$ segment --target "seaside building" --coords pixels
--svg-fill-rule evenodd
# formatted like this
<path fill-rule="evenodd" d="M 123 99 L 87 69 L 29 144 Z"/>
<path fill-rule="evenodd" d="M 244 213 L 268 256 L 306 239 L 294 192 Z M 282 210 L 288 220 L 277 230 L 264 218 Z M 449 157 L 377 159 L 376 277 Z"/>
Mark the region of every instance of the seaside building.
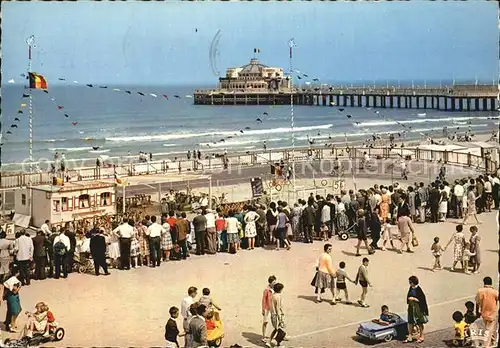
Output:
<path fill-rule="evenodd" d="M 63 186 L 57 185 L 45 185 L 35 186 L 31 188 L 32 210 L 30 214 L 29 195 L 29 188 L 20 189 L 16 189 L 15 194 L 15 210 L 16 214 L 21 214 L 25 216 L 31 216 L 32 221 L 31 226 L 40 227 L 47 220 L 54 224 L 63 223 L 81 219 L 104 215 L 116 215 L 115 183 L 109 183 L 98 181 L 90 182 L 67 183 Z"/>
<path fill-rule="evenodd" d="M 285 76 L 283 68 L 272 67 L 261 64 L 257 58 L 252 58 L 249 63 L 240 67 L 236 67 L 228 68 L 226 72 L 226 77 L 219 77 L 219 89 L 230 91 L 272 91 L 289 90 L 291 85 L 290 81 L 287 76 Z"/>

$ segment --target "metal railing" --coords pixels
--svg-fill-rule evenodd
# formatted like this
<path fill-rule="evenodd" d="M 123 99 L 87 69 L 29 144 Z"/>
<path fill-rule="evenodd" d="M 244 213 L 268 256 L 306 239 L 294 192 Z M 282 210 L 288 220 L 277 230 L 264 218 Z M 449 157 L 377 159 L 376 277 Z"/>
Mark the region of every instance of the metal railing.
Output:
<path fill-rule="evenodd" d="M 487 161 L 479 155 L 457 151 L 440 151 L 416 148 L 392 149 L 386 147 L 372 148 L 361 148 L 340 146 L 327 149 L 323 146 L 313 146 L 311 147 L 295 148 L 294 157 L 297 162 L 313 159 L 326 160 L 341 157 L 362 158 L 365 151 L 369 153 L 370 157 L 395 158 L 411 154 L 413 160 L 440 161 L 450 164 L 472 167 L 490 172 L 497 168 L 497 163 L 493 160 Z M 70 169 L 67 173 L 71 178 L 70 182 L 79 181 L 88 181 L 114 178 L 115 173 L 120 177 L 154 174 L 179 173 L 198 173 L 218 171 L 224 168 L 223 158 L 208 158 L 198 161 L 183 159 L 176 162 L 162 161 L 154 161 L 147 163 L 133 163 L 120 166 L 107 168 L 89 167 Z M 243 167 L 270 164 L 291 158 L 291 148 L 281 150 L 274 150 L 237 153 L 228 155 L 228 170 L 234 167 Z M 49 184 L 53 183 L 54 174 L 49 172 L 41 172 L 37 173 L 2 173 L 0 188 L 12 188 Z"/>

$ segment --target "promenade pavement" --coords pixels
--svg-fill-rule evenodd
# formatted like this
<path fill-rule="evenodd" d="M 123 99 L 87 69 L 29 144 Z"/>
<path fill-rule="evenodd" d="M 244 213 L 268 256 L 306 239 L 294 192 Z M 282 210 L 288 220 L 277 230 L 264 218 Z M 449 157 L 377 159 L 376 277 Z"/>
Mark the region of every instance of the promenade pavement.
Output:
<path fill-rule="evenodd" d="M 283 296 L 286 326 L 289 337 L 286 347 L 362 347 L 354 338 L 358 323 L 377 317 L 383 304 L 388 305 L 393 312 L 405 312 L 409 276 L 416 274 L 427 297 L 430 313 L 427 332 L 449 328 L 452 324 L 451 313 L 456 310 L 463 310 L 465 301 L 472 300 L 484 276 L 498 277 L 498 236 L 494 213 L 480 214 L 483 224 L 479 225 L 483 263 L 480 274 L 472 275 L 448 271 L 452 261 L 452 245 L 442 258 L 445 270 L 433 273 L 430 269 L 433 261 L 430 251 L 433 237 L 439 236 L 444 246 L 457 225 L 452 221 L 447 223 L 416 225 L 416 232 L 420 242 L 414 253 L 397 254 L 393 251 L 378 251 L 370 257 L 369 271 L 374 287 L 369 289 L 367 301 L 372 307 L 366 308 L 343 304 L 314 303 L 314 289 L 310 286 L 316 259 L 323 249 L 323 241 L 312 244 L 293 243 L 290 251 L 259 250 L 239 252 L 235 255 L 224 254 L 193 256 L 186 261 L 163 263 L 160 268 L 140 268 L 129 271 L 112 271 L 109 277 L 79 274 L 71 274 L 68 279 L 34 281 L 31 286 L 22 288 L 20 295 L 23 310 L 31 310 L 37 301 L 47 301 L 58 322 L 66 331 L 65 340 L 49 346 L 129 346 L 144 347 L 164 345 L 164 327 L 167 320 L 169 306 L 179 306 L 189 286 L 210 287 L 215 302 L 222 307 L 221 316 L 224 322 L 226 335 L 222 346 L 227 347 L 235 343 L 247 347 L 261 346 L 260 337 L 262 319 L 260 306 L 262 293 L 269 275 L 274 274 L 285 286 Z M 348 271 L 353 278 L 362 259 L 354 256 L 356 240 L 351 239 L 345 242 L 334 240 L 332 256 L 336 267 L 341 260 L 346 261 Z M 361 287 L 348 284 L 351 299 L 357 300 L 361 291 Z M 19 325 L 26 323 L 26 316 L 20 315 Z M 5 315 L 6 306 L 0 306 L 0 315 Z M 182 327 L 180 318 L 178 324 Z"/>

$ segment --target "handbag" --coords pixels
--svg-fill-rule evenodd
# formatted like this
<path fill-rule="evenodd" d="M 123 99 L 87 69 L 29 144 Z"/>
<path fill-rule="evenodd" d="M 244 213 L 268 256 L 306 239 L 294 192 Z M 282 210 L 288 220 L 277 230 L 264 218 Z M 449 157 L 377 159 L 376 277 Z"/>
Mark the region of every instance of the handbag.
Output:
<path fill-rule="evenodd" d="M 416 236 L 413 236 L 412 241 L 412 246 L 414 247 L 418 247 L 419 245 L 418 238 L 417 240 Z"/>
<path fill-rule="evenodd" d="M 277 333 L 275 337 L 275 339 L 279 345 L 286 337 L 286 333 L 281 327 L 277 329 Z"/>
<path fill-rule="evenodd" d="M 317 270 L 311 282 L 311 286 L 316 287 L 316 281 L 318 276 L 318 272 Z"/>

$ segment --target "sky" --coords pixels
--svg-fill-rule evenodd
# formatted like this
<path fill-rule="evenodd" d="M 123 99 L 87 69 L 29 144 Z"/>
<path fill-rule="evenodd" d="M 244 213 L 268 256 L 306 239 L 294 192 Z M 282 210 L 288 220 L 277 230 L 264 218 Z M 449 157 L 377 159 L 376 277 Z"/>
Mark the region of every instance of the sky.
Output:
<path fill-rule="evenodd" d="M 293 68 L 326 81 L 349 81 L 355 83 L 361 81 L 460 80 L 492 82 L 498 78 L 499 60 L 499 39 L 497 3 L 493 1 L 435 2 L 420 1 L 400 2 L 230 2 L 79 2 L 2 2 L 2 85 L 9 79 L 22 83 L 19 75 L 27 70 L 28 60 L 26 37 L 35 34 L 37 47 L 33 51 L 33 70 L 47 77 L 49 84 L 57 83 L 57 78 L 62 77 L 87 83 L 125 85 L 205 85 L 217 81 L 210 58 L 210 47 L 220 29 L 215 66 L 222 76 L 227 68 L 246 64 L 253 55 L 253 48 L 260 48 L 259 60 L 266 65 L 282 67 L 287 71 L 289 65 L 288 40 L 295 38 Z"/>

